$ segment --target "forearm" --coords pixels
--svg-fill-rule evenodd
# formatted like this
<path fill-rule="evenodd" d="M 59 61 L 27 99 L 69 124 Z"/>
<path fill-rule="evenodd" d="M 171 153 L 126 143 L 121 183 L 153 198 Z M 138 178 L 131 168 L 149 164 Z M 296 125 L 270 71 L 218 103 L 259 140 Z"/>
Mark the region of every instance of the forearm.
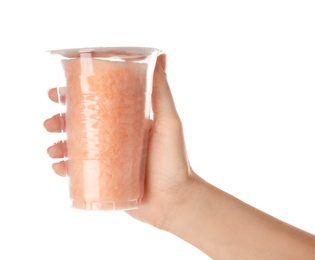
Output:
<path fill-rule="evenodd" d="M 231 259 L 235 260 L 240 259 L 301 259 L 305 260 L 310 259 L 315 259 L 315 237 L 310 234 L 289 225 L 273 217 L 258 210 L 209 184 L 197 177 L 193 183 L 192 188 L 185 201 L 174 210 L 164 230 L 171 232 L 195 246 L 214 259 Z"/>

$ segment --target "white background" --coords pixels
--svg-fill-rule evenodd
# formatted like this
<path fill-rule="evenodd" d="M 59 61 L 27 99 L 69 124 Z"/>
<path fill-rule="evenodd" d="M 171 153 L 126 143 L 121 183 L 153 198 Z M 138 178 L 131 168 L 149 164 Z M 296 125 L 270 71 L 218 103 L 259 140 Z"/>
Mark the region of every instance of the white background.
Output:
<path fill-rule="evenodd" d="M 48 101 L 47 89 L 53 87 L 50 66 L 45 51 L 50 49 L 63 48 L 120 45 L 134 45 L 162 48 L 168 55 L 168 77 L 175 100 L 184 125 L 188 152 L 192 166 L 196 172 L 211 183 L 256 207 L 289 223 L 315 234 L 315 47 L 315 1 L 268 0 L 262 1 L 188 1 L 112 0 L 66 1 L 13 0 L 0 2 L 0 69 L 1 97 L 0 102 L 1 124 L 0 227 L 0 259 L 94 259 L 208 259 L 203 253 L 173 235 L 156 229 L 133 219 L 123 212 L 91 212 L 79 211 L 69 208 L 67 181 L 54 174 L 50 166 L 51 162 L 46 153 L 46 148 L 58 139 L 57 135 L 46 133 L 42 125 L 43 120 L 59 111 L 58 106 Z"/>

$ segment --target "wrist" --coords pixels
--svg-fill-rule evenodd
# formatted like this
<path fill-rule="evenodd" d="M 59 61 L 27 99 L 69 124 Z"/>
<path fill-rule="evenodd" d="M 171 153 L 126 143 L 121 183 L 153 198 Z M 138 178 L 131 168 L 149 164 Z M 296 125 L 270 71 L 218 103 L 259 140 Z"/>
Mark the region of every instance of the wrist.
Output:
<path fill-rule="evenodd" d="M 223 234 L 226 228 L 220 226 L 224 214 L 222 214 L 222 206 L 230 199 L 229 195 L 205 181 L 196 174 L 192 178 L 190 183 L 182 200 L 169 215 L 169 217 L 162 229 L 175 235 L 197 248 L 209 256 L 212 256 L 213 252 L 220 251 L 225 247 L 226 242 Z"/>
<path fill-rule="evenodd" d="M 204 182 L 199 176 L 194 173 L 192 173 L 188 178 L 187 182 L 176 193 L 176 198 L 174 203 L 169 210 L 169 213 L 163 222 L 162 226 L 160 228 L 165 231 L 172 233 L 182 238 L 185 234 L 181 233 L 191 232 L 189 230 L 191 227 L 190 223 L 196 218 L 196 213 L 200 205 L 202 195 L 204 192 Z"/>

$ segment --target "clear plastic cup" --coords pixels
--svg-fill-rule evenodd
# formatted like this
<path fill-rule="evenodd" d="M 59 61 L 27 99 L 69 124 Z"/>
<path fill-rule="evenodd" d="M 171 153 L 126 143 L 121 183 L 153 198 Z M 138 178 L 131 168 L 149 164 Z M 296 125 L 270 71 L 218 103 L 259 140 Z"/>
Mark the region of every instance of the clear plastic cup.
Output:
<path fill-rule="evenodd" d="M 159 49 L 140 47 L 100 47 L 96 48 L 90 48 L 55 50 L 49 51 L 53 58 L 57 73 L 58 94 L 62 117 L 65 148 L 66 152 L 65 159 L 67 167 L 67 175 L 69 179 L 70 197 L 74 208 L 95 210 L 110 209 L 130 209 L 139 207 L 144 191 L 144 179 L 147 150 L 151 103 L 151 94 L 154 70 L 157 58 L 162 53 Z"/>

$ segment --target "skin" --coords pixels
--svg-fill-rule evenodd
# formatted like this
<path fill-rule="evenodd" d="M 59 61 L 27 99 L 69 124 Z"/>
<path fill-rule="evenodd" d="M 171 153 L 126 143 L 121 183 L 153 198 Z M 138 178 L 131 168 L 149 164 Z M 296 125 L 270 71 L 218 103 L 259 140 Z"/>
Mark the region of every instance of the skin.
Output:
<path fill-rule="evenodd" d="M 315 259 L 315 236 L 307 232 L 292 226 L 261 211 L 245 203 L 205 181 L 192 170 L 187 156 L 181 121 L 176 109 L 168 83 L 165 71 L 166 62 L 165 55 L 160 55 L 155 68 L 152 102 L 154 117 L 151 128 L 145 182 L 145 194 L 142 205 L 139 209 L 127 211 L 130 215 L 139 220 L 150 224 L 160 229 L 170 232 L 198 248 L 213 259 L 266 259 L 270 260 L 275 259 L 299 259 L 308 260 Z M 60 132 L 62 120 L 58 114 L 44 122 L 44 126 L 48 132 Z M 64 152 L 63 143 L 59 142 L 48 148 L 48 154 L 53 158 L 63 158 Z M 54 171 L 61 176 L 65 176 L 65 161 L 52 164 Z M 57 89 L 51 89 L 48 93 L 49 98 L 54 102 L 58 102 Z"/>

